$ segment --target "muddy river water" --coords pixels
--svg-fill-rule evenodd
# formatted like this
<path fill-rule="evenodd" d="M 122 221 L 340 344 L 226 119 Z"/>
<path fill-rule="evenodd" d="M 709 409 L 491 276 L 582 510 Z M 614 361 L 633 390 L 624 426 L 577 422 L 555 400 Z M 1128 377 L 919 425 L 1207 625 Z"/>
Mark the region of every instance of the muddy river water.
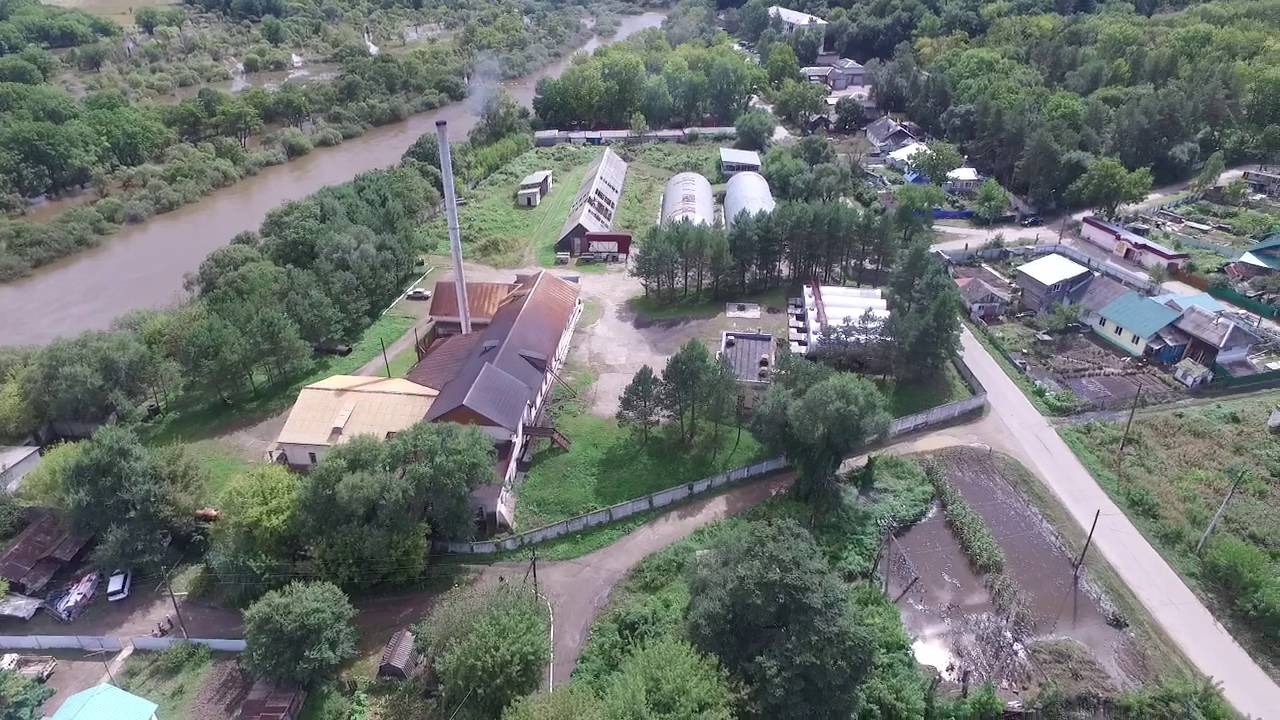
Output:
<path fill-rule="evenodd" d="M 945 682 L 954 687 L 962 682 L 966 673 L 972 687 L 991 680 L 1008 699 L 1040 684 L 1039 669 L 1028 657 L 1027 646 L 1040 641 L 1068 640 L 1079 644 L 1117 688 L 1130 686 L 1142 668 L 1131 634 L 1110 625 L 1102 602 L 1088 584 L 1073 582 L 1072 560 L 1057 542 L 1053 529 L 1002 476 L 1003 470 L 985 450 L 956 448 L 941 454 L 949 479 L 991 529 L 1006 556 L 1006 573 L 1017 583 L 1019 599 L 1026 605 L 1023 622 L 1015 624 L 996 611 L 986 581 L 974 571 L 940 509 L 935 507 L 926 518 L 900 534 L 886 558 L 891 565 L 889 589 L 914 640 L 913 650 L 917 660 L 938 670 Z"/>
<path fill-rule="evenodd" d="M 376 129 L 333 148 L 322 149 L 221 190 L 195 204 L 155 217 L 142 225 L 125 227 L 97 247 L 41 268 L 30 276 L 0 287 L 0 345 L 39 344 L 86 330 L 107 328 L 114 319 L 133 310 L 168 306 L 184 299 L 183 275 L 196 269 L 208 253 L 229 241 L 237 233 L 258 228 L 268 211 L 287 201 L 300 199 L 328 185 L 341 184 L 361 172 L 391 166 L 420 135 L 434 130 L 435 120 L 448 120 L 451 137 L 461 139 L 476 122 L 474 103 L 465 101 L 413 116 L 403 122 Z M 572 59 L 567 57 L 531 76 L 503 83 L 503 87 L 520 103 L 530 104 L 538 80 L 558 75 Z M 619 40 L 644 29 L 659 26 L 666 15 L 651 12 L 622 18 L 617 32 L 608 41 Z M 595 37 L 579 50 L 590 51 L 605 42 Z"/>

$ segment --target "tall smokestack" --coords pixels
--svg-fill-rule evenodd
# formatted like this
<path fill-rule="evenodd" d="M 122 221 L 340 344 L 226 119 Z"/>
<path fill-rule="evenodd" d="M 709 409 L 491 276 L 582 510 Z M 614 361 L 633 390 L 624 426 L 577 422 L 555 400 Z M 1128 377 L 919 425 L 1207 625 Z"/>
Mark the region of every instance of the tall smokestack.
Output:
<path fill-rule="evenodd" d="M 455 288 L 462 334 L 470 334 L 471 326 L 463 266 L 461 242 L 450 147 L 448 137 L 447 124 L 446 120 L 437 120 L 436 125 L 438 139 L 445 206 L 455 280 Z"/>

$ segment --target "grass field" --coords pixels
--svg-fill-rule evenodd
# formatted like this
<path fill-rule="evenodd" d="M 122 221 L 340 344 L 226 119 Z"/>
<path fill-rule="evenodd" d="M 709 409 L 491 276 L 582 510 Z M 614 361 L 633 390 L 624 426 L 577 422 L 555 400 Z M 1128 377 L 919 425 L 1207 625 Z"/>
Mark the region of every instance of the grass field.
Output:
<path fill-rule="evenodd" d="M 298 392 L 303 386 L 333 375 L 353 373 L 381 353 L 381 342 L 389 344 L 400 337 L 414 325 L 416 318 L 388 312 L 370 326 L 352 347 L 352 352 L 346 357 L 322 356 L 315 363 L 311 372 L 290 381 L 259 388 L 255 395 L 238 398 L 234 404 L 228 405 L 215 398 L 203 398 L 175 408 L 148 427 L 144 440 L 152 445 L 176 442 L 192 442 L 213 437 L 256 423 L 284 410 L 295 400 Z"/>
<path fill-rule="evenodd" d="M 1241 598 L 1235 588 L 1223 585 L 1221 573 L 1213 575 L 1205 559 L 1214 557 L 1214 546 L 1234 539 L 1254 548 L 1263 565 L 1255 570 L 1275 584 L 1280 575 L 1280 486 L 1275 479 L 1280 472 L 1280 449 L 1265 423 L 1280 397 L 1277 391 L 1255 396 L 1166 411 L 1139 414 L 1133 422 L 1123 461 L 1117 469 L 1117 454 L 1123 431 L 1123 423 L 1093 423 L 1059 428 L 1060 435 L 1149 540 L 1207 602 L 1220 620 L 1235 628 L 1234 636 L 1268 665 L 1274 676 L 1280 666 L 1280 644 L 1274 635 L 1279 617 L 1269 617 L 1265 597 Z M 1218 525 L 1207 552 L 1197 556 L 1195 545 L 1228 491 L 1237 469 L 1249 470 L 1249 478 L 1243 482 Z M 1270 628 L 1273 637 L 1263 636 L 1263 628 Z"/>
<path fill-rule="evenodd" d="M 895 417 L 901 417 L 919 412 L 944 404 L 972 397 L 972 392 L 960 376 L 954 365 L 948 362 L 944 366 L 943 372 L 931 379 L 920 381 L 905 381 L 878 383 L 889 398 L 891 414 Z"/>
<path fill-rule="evenodd" d="M 159 707 L 156 712 L 157 718 L 188 718 L 204 679 L 214 669 L 214 661 L 206 654 L 193 657 L 178 667 L 168 667 L 164 661 L 166 653 L 149 652 L 133 654 L 127 662 L 120 685 L 125 690 L 156 703 Z"/>

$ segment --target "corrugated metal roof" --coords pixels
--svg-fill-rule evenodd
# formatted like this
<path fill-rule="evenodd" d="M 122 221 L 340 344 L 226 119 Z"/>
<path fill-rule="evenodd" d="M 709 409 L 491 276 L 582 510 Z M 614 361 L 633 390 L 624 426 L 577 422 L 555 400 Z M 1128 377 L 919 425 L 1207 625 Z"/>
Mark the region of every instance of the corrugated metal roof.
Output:
<path fill-rule="evenodd" d="M 724 202 L 725 224 L 730 228 L 740 213 L 746 212 L 753 215 L 759 212 L 771 213 L 776 205 L 766 179 L 761 174 L 751 171 L 736 173 L 727 183 Z"/>
<path fill-rule="evenodd" d="M 36 593 L 42 590 L 54 573 L 62 564 L 71 561 L 88 541 L 90 537 L 74 534 L 71 530 L 70 524 L 51 510 L 39 508 L 30 510 L 30 522 L 0 557 L 0 575 L 27 593 Z"/>
<path fill-rule="evenodd" d="M 74 694 L 66 699 L 52 717 L 53 720 L 151 720 L 158 708 L 158 704 L 127 692 L 110 684 L 104 683 Z"/>
<path fill-rule="evenodd" d="M 605 148 L 604 152 L 589 167 L 582 185 L 574 199 L 560 234 L 561 239 L 580 225 L 588 231 L 601 232 L 610 230 L 625 180 L 628 164 L 609 148 Z"/>
<path fill-rule="evenodd" d="M 422 420 L 438 394 L 436 390 L 402 378 L 339 375 L 308 385 L 302 389 L 278 437 L 279 443 L 328 446 L 343 443 L 358 435 L 372 435 L 383 440 L 389 433 L 401 431 Z"/>
<path fill-rule="evenodd" d="M 754 151 L 732 148 L 721 147 L 719 150 L 720 161 L 724 163 L 746 165 L 753 165 L 757 167 L 761 166 L 761 159 L 758 153 Z"/>
<path fill-rule="evenodd" d="M 496 311 L 500 303 L 516 286 L 511 283 L 483 282 L 466 282 L 468 304 L 472 321 L 490 319 Z M 456 289 L 453 279 L 439 280 L 435 285 L 428 314 L 434 318 L 457 319 L 459 315 Z"/>
<path fill-rule="evenodd" d="M 436 420 L 465 408 L 481 415 L 496 425 L 514 431 L 520 421 L 521 414 L 543 382 L 547 362 L 554 356 L 563 333 L 575 311 L 579 291 L 575 285 L 548 272 L 542 271 L 526 278 L 502 303 L 489 326 L 478 333 L 454 378 L 446 383 L 427 414 L 427 419 Z"/>
<path fill-rule="evenodd" d="M 420 385 L 439 390 L 455 377 L 468 356 L 475 342 L 482 336 L 479 331 L 464 335 L 453 335 L 435 341 L 428 349 L 427 354 L 406 373 L 406 378 Z"/>
<path fill-rule="evenodd" d="M 1178 319 L 1180 312 L 1133 292 L 1128 292 L 1102 308 L 1098 315 L 1143 338 L 1149 338 L 1166 326 Z"/>
<path fill-rule="evenodd" d="M 1016 268 L 1017 272 L 1026 276 L 1047 287 L 1063 281 L 1069 280 L 1090 272 L 1087 268 L 1062 255 L 1056 253 L 1041 257 Z"/>
<path fill-rule="evenodd" d="M 769 15 L 778 17 L 785 23 L 793 25 L 812 25 L 816 27 L 826 26 L 827 22 L 821 18 L 810 14 L 775 5 L 768 8 Z"/>
<path fill-rule="evenodd" d="M 550 170 L 539 170 L 528 175 L 523 178 L 520 184 L 523 187 L 540 185 L 546 178 L 552 174 Z"/>
<path fill-rule="evenodd" d="M 710 183 L 704 176 L 693 172 L 681 172 L 671 177 L 666 184 L 662 200 L 661 218 L 664 225 L 686 220 L 695 224 L 711 225 L 714 220 L 714 203 Z"/>
<path fill-rule="evenodd" d="M 1257 342 L 1257 336 L 1251 331 L 1224 317 L 1220 316 L 1196 306 L 1191 306 L 1174 322 L 1174 326 L 1202 341 L 1220 349 L 1251 345 Z"/>

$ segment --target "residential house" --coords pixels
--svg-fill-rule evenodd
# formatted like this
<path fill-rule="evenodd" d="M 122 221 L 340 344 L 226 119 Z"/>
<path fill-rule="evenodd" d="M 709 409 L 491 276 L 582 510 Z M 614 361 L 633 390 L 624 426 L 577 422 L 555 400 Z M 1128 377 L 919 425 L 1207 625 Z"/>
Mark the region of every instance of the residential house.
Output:
<path fill-rule="evenodd" d="M 1072 296 L 1083 291 L 1085 285 L 1091 281 L 1092 273 L 1089 269 L 1057 253 L 1044 256 L 1016 268 L 1015 284 L 1022 289 L 1022 306 L 1036 312 L 1044 312 L 1059 304 L 1070 304 Z"/>
<path fill-rule="evenodd" d="M 1280 271 L 1280 234 L 1275 234 L 1263 241 L 1252 246 L 1237 260 L 1226 267 L 1227 273 L 1237 280 L 1246 280 L 1254 277 L 1270 275 Z"/>
<path fill-rule="evenodd" d="M 839 58 L 828 64 L 823 64 L 801 68 L 801 73 L 810 82 L 824 84 L 832 91 L 840 91 L 856 86 L 863 86 L 867 84 L 867 74 L 864 66 L 856 61 L 846 58 Z"/>
<path fill-rule="evenodd" d="M 52 716 L 51 720 L 158 720 L 157 712 L 158 704 L 127 692 L 111 684 L 104 683 L 71 695 L 66 699 Z"/>
<path fill-rule="evenodd" d="M 9 493 L 13 493 L 18 490 L 24 477 L 38 467 L 41 461 L 41 457 L 38 446 L 0 446 L 0 488 Z"/>
<path fill-rule="evenodd" d="M 240 706 L 238 720 L 299 720 L 308 693 L 299 686 L 281 685 L 265 680 L 258 680 L 250 689 Z"/>
<path fill-rule="evenodd" d="M 780 20 L 784 34 L 789 35 L 799 30 L 817 29 L 824 33 L 828 23 L 823 19 L 810 14 L 775 5 L 768 8 L 769 17 Z"/>
<path fill-rule="evenodd" d="M 1222 313 L 1216 313 L 1194 304 L 1185 308 L 1180 317 L 1173 322 L 1173 326 L 1191 338 L 1183 356 L 1208 367 L 1219 365 L 1231 375 L 1247 375 L 1258 372 L 1248 360 L 1251 347 L 1259 341 L 1258 334 Z"/>
<path fill-rule="evenodd" d="M 1013 286 L 1005 277 L 984 265 L 979 267 L 954 266 L 952 270 L 961 298 L 969 312 L 970 317 L 986 320 L 997 318 L 1007 313 L 1011 305 L 1013 294 Z"/>
<path fill-rule="evenodd" d="M 521 181 L 517 191 L 517 204 L 523 207 L 535 207 L 540 204 L 541 199 L 553 188 L 553 175 L 551 170 L 541 170 L 530 174 Z"/>
<path fill-rule="evenodd" d="M 1170 270 L 1183 268 L 1190 257 L 1187 253 L 1177 251 L 1135 233 L 1128 229 L 1093 216 L 1088 216 L 1083 219 L 1081 229 L 1081 238 L 1119 257 L 1148 269 L 1160 267 Z"/>
<path fill-rule="evenodd" d="M 754 151 L 723 147 L 719 149 L 721 174 L 728 179 L 740 172 L 759 172 L 761 168 L 761 159 L 758 153 Z"/>
<path fill-rule="evenodd" d="M 41 508 L 28 509 L 28 524 L 0 556 L 0 577 L 8 581 L 12 591 L 30 595 L 41 593 L 56 573 L 78 557 L 91 538 L 73 532 L 70 521 L 52 510 Z"/>
<path fill-rule="evenodd" d="M 345 443 L 358 436 L 373 436 L 382 441 L 423 420 L 440 391 L 401 378 L 338 375 L 310 384 L 301 390 L 276 441 L 275 457 L 298 469 L 313 468 L 333 447 Z"/>
<path fill-rule="evenodd" d="M 726 186 L 723 207 L 726 228 L 731 228 L 741 213 L 746 213 L 753 216 L 759 213 L 771 213 L 776 206 L 767 180 L 757 172 L 741 172 L 730 178 Z"/>
<path fill-rule="evenodd" d="M 472 328 L 477 329 L 488 325 L 503 299 L 507 297 L 515 287 L 514 283 L 491 282 L 466 282 L 467 305 Z M 456 334 L 461 331 L 461 320 L 455 283 L 451 276 L 436 282 L 427 315 L 434 321 L 434 329 L 437 336 Z"/>
<path fill-rule="evenodd" d="M 868 140 L 879 154 L 887 154 L 911 143 L 924 140 L 926 135 L 912 123 L 901 123 L 886 115 L 871 123 L 866 127 L 865 132 Z"/>
<path fill-rule="evenodd" d="M 1182 314 L 1175 309 L 1130 291 L 1112 301 L 1101 309 L 1090 325 L 1098 335 L 1132 356 L 1140 357 L 1147 353 L 1150 345 L 1155 344 L 1150 348 L 1162 361 L 1171 358 L 1174 363 L 1182 356 L 1175 348 L 1185 348 L 1186 342 L 1180 335 L 1166 333 L 1164 338 L 1158 336 Z"/>
<path fill-rule="evenodd" d="M 624 184 L 628 166 L 612 149 L 607 148 L 588 168 L 582 185 L 572 203 L 555 248 L 559 252 L 567 252 L 575 256 L 584 252 L 583 236 L 589 232 L 605 232 L 610 231 Z"/>
<path fill-rule="evenodd" d="M 714 199 L 710 183 L 703 175 L 693 172 L 682 172 L 674 175 L 667 181 L 662 198 L 660 218 L 662 226 L 686 221 L 696 224 L 711 225 L 715 222 Z"/>
<path fill-rule="evenodd" d="M 1274 197 L 1280 196 L 1280 172 L 1260 167 L 1256 169 L 1248 169 L 1243 172 L 1243 179 L 1253 193 L 1262 194 Z"/>
<path fill-rule="evenodd" d="M 840 101 L 849 98 L 861 108 L 861 113 L 857 120 L 858 125 L 876 120 L 880 115 L 873 88 L 867 85 L 850 85 L 841 91 L 834 91 L 825 98 L 826 112 L 815 116 L 810 125 L 810 130 L 824 129 L 828 130 L 836 126 L 839 119 L 836 108 Z"/>
<path fill-rule="evenodd" d="M 947 173 L 946 179 L 942 185 L 943 191 L 949 194 L 955 194 L 964 195 L 974 193 L 982 182 L 983 178 L 974 167 L 962 167 L 954 169 Z"/>
<path fill-rule="evenodd" d="M 917 142 L 910 142 L 888 153 L 885 160 L 886 164 L 902 172 L 908 172 L 909 170 L 911 159 L 916 155 L 927 150 L 927 145 Z"/>
<path fill-rule="evenodd" d="M 405 379 L 438 392 L 425 415 L 428 421 L 461 423 L 478 427 L 492 437 L 499 452 L 494 483 L 472 493 L 473 502 L 486 527 L 511 527 L 514 498 L 511 493 L 519 459 L 531 437 L 548 437 L 565 447 L 568 441 L 548 426 L 539 425 L 545 402 L 562 369 L 574 327 L 583 307 L 576 284 L 544 271 L 518 277 L 515 289 L 503 300 L 487 326 L 468 335 L 453 335 L 434 342 L 425 355 L 407 374 Z"/>
<path fill-rule="evenodd" d="M 1120 296 L 1130 292 L 1129 288 L 1101 274 L 1094 273 L 1091 279 L 1081 288 L 1068 298 L 1068 303 L 1080 306 L 1080 320 L 1091 325 L 1095 323 L 1099 312 L 1104 307 Z"/>
<path fill-rule="evenodd" d="M 769 385 L 775 364 L 775 348 L 774 339 L 771 334 L 760 332 L 727 331 L 722 333 L 720 355 L 734 371 L 737 380 L 742 407 L 749 410 L 755 407 L 763 396 Z"/>

